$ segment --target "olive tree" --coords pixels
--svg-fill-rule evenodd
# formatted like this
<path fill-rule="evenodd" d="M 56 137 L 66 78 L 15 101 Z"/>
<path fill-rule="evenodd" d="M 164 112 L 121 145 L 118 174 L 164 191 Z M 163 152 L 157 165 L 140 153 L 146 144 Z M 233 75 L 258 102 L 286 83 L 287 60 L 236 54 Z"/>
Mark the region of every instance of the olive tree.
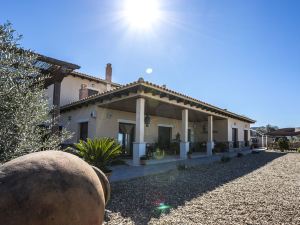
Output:
<path fill-rule="evenodd" d="M 43 83 L 46 77 L 34 66 L 37 59 L 36 54 L 32 51 L 22 48 L 19 43 L 21 38 L 12 27 L 10 23 L 6 23 L 0 26 L 0 161 L 6 161 L 25 154 L 42 150 L 59 149 L 59 144 L 71 135 L 67 132 L 63 131 L 59 134 L 54 134 L 51 132 L 52 120 L 48 104 L 43 87 Z"/>

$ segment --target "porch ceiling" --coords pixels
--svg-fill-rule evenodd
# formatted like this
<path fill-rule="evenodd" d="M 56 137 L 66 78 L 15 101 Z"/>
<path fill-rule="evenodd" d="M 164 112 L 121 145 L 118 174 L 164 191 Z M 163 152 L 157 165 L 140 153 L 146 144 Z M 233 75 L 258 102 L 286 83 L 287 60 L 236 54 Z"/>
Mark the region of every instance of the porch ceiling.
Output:
<path fill-rule="evenodd" d="M 182 118 L 181 110 L 184 108 L 170 103 L 163 102 L 158 100 L 145 97 L 146 100 L 145 105 L 145 115 L 148 114 L 152 116 L 156 116 L 169 118 L 181 120 Z M 101 105 L 98 106 L 110 109 L 123 111 L 135 113 L 136 111 L 136 98 L 138 97 L 131 97 L 133 98 L 123 99 L 119 101 L 99 104 Z M 207 121 L 207 116 L 211 114 L 209 114 L 202 112 L 198 111 L 195 109 L 189 109 L 189 120 L 190 122 L 194 122 Z M 216 116 L 214 116 L 214 119 L 217 120 L 224 119 L 224 118 Z"/>

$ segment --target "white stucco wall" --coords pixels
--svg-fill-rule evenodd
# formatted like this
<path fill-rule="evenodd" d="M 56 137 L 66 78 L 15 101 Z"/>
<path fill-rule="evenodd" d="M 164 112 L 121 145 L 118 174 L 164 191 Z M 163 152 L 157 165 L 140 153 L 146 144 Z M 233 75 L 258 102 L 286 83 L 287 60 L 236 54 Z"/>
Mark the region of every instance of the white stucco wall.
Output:
<path fill-rule="evenodd" d="M 85 79 L 80 78 L 69 75 L 70 76 L 65 77 L 62 82 L 61 85 L 61 93 L 60 102 L 61 106 L 65 105 L 71 102 L 73 102 L 79 100 L 79 91 L 81 87 L 82 84 L 86 84 L 88 89 L 89 88 L 94 89 L 94 90 L 98 90 L 99 92 L 103 92 L 107 90 L 106 86 L 107 85 L 103 83 L 99 83 Z"/>
<path fill-rule="evenodd" d="M 60 103 L 61 106 L 68 104 L 75 101 L 79 100 L 79 91 L 81 87 L 82 84 L 86 84 L 89 89 L 91 89 L 99 91 L 100 93 L 109 90 L 116 88 L 110 84 L 102 83 L 85 79 L 83 79 L 79 77 L 75 77 L 71 75 L 68 75 L 68 76 L 64 78 L 61 84 L 61 88 Z M 46 96 L 47 97 L 49 101 L 49 105 L 52 106 L 53 104 L 53 95 L 54 85 L 52 84 L 45 90 Z"/>
<path fill-rule="evenodd" d="M 227 138 L 228 136 L 227 120 L 226 119 L 222 120 L 213 120 L 213 140 L 220 142 L 224 142 L 229 140 Z M 196 141 L 199 142 L 206 142 L 208 138 L 208 133 L 207 131 L 208 127 L 208 123 L 209 122 L 206 121 L 202 122 L 196 123 L 195 133 Z"/>
<path fill-rule="evenodd" d="M 237 128 L 238 130 L 238 141 L 244 141 L 244 130 L 248 130 L 248 140 L 250 140 L 250 123 L 249 123 L 235 119 L 229 118 L 228 121 L 228 140 L 231 141 L 232 141 L 232 128 Z"/>
<path fill-rule="evenodd" d="M 95 105 L 89 105 L 91 106 L 84 107 L 74 110 L 63 113 L 60 117 L 60 125 L 61 125 L 69 131 L 73 132 L 73 138 L 65 142 L 68 143 L 73 143 L 78 142 L 79 138 L 79 127 L 81 122 L 88 122 L 88 138 L 92 138 L 96 137 L 96 125 L 97 123 L 96 118 L 91 117 L 91 113 L 94 111 L 97 112 L 97 106 Z"/>
<path fill-rule="evenodd" d="M 77 142 L 79 137 L 79 122 L 89 121 L 89 130 L 88 135 L 90 138 L 99 137 L 112 137 L 117 139 L 119 130 L 119 122 L 135 123 L 135 113 L 133 113 L 115 110 L 97 107 L 96 105 L 85 107 L 64 113 L 61 116 L 62 125 L 71 131 L 75 133 L 74 138 L 68 143 Z M 151 116 L 151 122 L 149 127 L 145 127 L 145 142 L 152 143 L 157 142 L 158 136 L 158 126 L 168 126 L 172 127 L 172 139 L 175 139 L 177 133 L 181 133 L 181 127 L 182 121 L 173 119 L 153 116 Z M 189 122 L 189 129 L 191 129 L 191 134 L 192 142 L 207 142 L 207 122 L 203 122 L 199 123 Z M 228 135 L 227 120 L 214 120 L 214 140 L 219 141 L 228 141 L 227 139 Z M 91 112 L 96 111 L 96 119 L 91 117 Z M 69 116 L 71 116 L 71 120 L 68 120 Z"/>

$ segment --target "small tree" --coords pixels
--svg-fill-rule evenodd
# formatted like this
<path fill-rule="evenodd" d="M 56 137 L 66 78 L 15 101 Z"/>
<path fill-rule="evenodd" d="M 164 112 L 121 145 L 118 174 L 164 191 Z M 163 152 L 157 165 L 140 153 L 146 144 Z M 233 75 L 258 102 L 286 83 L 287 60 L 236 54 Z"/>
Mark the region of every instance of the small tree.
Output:
<path fill-rule="evenodd" d="M 87 141 L 80 140 L 79 143 L 75 143 L 75 150 L 77 151 L 77 155 L 81 157 L 87 162 L 92 165 L 97 167 L 103 171 L 104 172 L 108 172 L 109 170 L 108 166 L 121 154 L 121 145 L 111 138 L 98 138 L 92 139 L 94 140 L 88 138 Z"/>
<path fill-rule="evenodd" d="M 51 128 L 52 120 L 50 114 L 50 110 L 47 99 L 44 94 L 43 86 L 43 82 L 46 77 L 34 66 L 37 59 L 36 54 L 31 51 L 23 49 L 18 44 L 21 38 L 12 28 L 10 22 L 0 26 L 0 128 L 0 161 L 6 161 L 18 156 L 37 151 L 55 149 L 59 149 L 59 144 L 65 139 L 70 137 L 69 133 L 64 131 L 58 136 L 51 133 Z"/>
<path fill-rule="evenodd" d="M 281 151 L 288 150 L 289 150 L 289 144 L 288 140 L 281 138 L 278 140 L 278 146 Z"/>

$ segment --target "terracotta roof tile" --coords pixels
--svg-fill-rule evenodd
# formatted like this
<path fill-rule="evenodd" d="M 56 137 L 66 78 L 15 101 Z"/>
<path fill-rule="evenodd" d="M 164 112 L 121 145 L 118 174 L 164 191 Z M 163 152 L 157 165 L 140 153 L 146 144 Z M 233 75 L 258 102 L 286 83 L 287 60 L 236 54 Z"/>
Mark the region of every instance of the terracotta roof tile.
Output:
<path fill-rule="evenodd" d="M 207 103 L 191 97 L 172 90 L 153 83 L 139 79 L 138 81 L 133 82 L 117 87 L 112 90 L 96 94 L 80 100 L 78 101 L 72 102 L 69 104 L 62 106 L 61 109 L 65 109 L 70 108 L 74 106 L 77 106 L 83 103 L 89 102 L 90 100 L 94 100 L 100 97 L 107 95 L 107 94 L 117 92 L 121 90 L 125 90 L 125 89 L 139 85 L 147 85 L 153 88 L 154 88 L 177 95 L 178 97 L 182 97 L 200 104 L 208 107 L 209 108 L 216 110 L 220 113 L 226 114 L 228 116 L 232 116 L 251 122 L 255 122 L 255 120 L 253 120 L 245 116 L 240 115 L 229 111 L 225 109 L 222 109 Z"/>

